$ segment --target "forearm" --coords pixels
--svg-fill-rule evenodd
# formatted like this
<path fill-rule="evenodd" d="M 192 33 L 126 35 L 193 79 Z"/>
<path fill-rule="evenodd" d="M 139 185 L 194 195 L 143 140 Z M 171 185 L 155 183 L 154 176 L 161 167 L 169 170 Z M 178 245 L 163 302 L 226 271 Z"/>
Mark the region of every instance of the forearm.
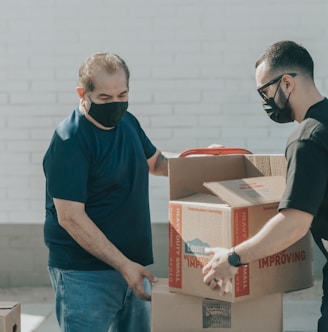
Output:
<path fill-rule="evenodd" d="M 236 246 L 235 249 L 236 253 L 240 256 L 242 263 L 249 263 L 254 261 L 271 255 L 280 252 L 296 242 L 306 234 L 310 227 L 313 217 L 312 215 L 298 210 L 286 209 L 276 215 L 266 223 L 266 225 L 254 236 L 248 240 Z"/>
<path fill-rule="evenodd" d="M 110 242 L 107 238 L 101 231 L 92 221 L 88 216 L 88 215 L 84 213 L 78 216 L 61 220 L 61 224 L 62 226 L 82 248 L 100 260 L 111 266 L 119 271 L 121 271 L 123 265 L 128 262 L 128 258 L 123 255 L 112 242 Z"/>

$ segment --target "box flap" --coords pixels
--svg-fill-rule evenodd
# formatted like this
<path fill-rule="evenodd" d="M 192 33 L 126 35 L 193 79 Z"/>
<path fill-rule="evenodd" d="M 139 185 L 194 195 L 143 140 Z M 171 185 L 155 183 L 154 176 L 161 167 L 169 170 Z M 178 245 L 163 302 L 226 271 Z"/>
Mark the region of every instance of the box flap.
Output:
<path fill-rule="evenodd" d="M 275 175 L 285 176 L 286 172 L 286 160 L 284 155 L 260 155 L 251 154 L 247 155 L 233 155 L 213 156 L 178 158 L 173 158 L 169 159 L 169 199 L 174 200 L 197 193 L 209 193 L 208 189 L 203 186 L 203 182 L 221 181 L 262 176 L 277 176 Z"/>
<path fill-rule="evenodd" d="M 0 310 L 10 309 L 14 308 L 17 304 L 20 304 L 17 302 L 0 302 Z"/>
<path fill-rule="evenodd" d="M 232 207 L 239 207 L 257 205 L 278 202 L 280 201 L 285 188 L 285 178 L 281 176 L 260 176 L 260 177 L 237 179 L 239 180 L 232 180 L 216 182 L 204 182 L 204 186 Z"/>

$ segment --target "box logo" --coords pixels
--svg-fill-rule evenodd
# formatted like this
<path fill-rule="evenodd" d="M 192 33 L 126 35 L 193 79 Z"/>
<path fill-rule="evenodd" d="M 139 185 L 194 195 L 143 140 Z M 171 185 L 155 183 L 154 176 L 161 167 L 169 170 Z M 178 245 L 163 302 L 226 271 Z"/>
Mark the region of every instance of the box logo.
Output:
<path fill-rule="evenodd" d="M 208 243 L 204 242 L 197 238 L 195 240 L 189 241 L 185 243 L 185 254 L 198 255 L 207 256 L 209 255 L 205 253 L 204 249 L 208 247 L 209 249 L 210 245 Z"/>
<path fill-rule="evenodd" d="M 211 300 L 209 299 L 205 299 L 202 306 L 203 312 L 203 328 L 231 328 L 231 303 L 227 302 Z"/>
<path fill-rule="evenodd" d="M 193 240 L 188 242 L 185 242 L 184 248 L 185 250 L 184 259 L 187 263 L 187 267 L 190 268 L 200 269 L 201 268 L 209 262 L 210 258 L 209 259 L 209 254 L 206 254 L 204 250 L 206 247 L 210 247 L 209 243 L 204 242 L 197 238 Z"/>

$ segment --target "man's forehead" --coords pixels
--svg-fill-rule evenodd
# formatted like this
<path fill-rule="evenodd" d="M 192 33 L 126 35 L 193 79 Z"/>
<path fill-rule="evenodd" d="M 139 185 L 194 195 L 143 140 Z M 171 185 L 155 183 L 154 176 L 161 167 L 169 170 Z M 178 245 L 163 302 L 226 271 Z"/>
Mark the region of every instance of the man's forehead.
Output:
<path fill-rule="evenodd" d="M 110 73 L 104 70 L 96 72 L 94 76 L 94 83 L 95 89 L 93 90 L 111 89 L 113 88 L 122 90 L 127 89 L 127 83 L 126 76 L 124 70 L 120 69 L 117 70 L 117 71 Z"/>

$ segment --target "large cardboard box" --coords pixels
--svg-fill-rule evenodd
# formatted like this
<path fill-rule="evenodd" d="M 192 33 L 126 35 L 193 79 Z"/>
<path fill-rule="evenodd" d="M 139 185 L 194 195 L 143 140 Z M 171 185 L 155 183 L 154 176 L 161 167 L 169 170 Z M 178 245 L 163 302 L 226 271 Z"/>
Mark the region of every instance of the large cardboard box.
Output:
<path fill-rule="evenodd" d="M 239 268 L 237 273 L 232 282 L 231 292 L 223 296 L 218 291 L 212 290 L 203 283 L 202 267 L 209 261 L 210 257 L 204 251 L 204 247 L 232 247 L 254 235 L 277 211 L 278 204 L 284 188 L 286 165 L 284 156 L 278 155 L 233 155 L 229 156 L 181 158 L 170 159 L 169 164 L 170 189 L 169 218 L 169 286 L 171 291 L 202 297 L 232 302 L 239 302 L 266 294 L 298 290 L 313 286 L 313 264 L 312 241 L 309 233 L 302 239 L 284 251 Z"/>
<path fill-rule="evenodd" d="M 0 332 L 20 332 L 21 330 L 21 307 L 19 303 L 15 302 L 0 302 Z"/>
<path fill-rule="evenodd" d="M 257 331 L 274 332 L 283 332 L 283 307 L 282 294 L 279 293 L 261 296 L 246 302 L 234 303 L 208 299 L 175 293 L 169 292 L 168 283 L 168 279 L 163 279 L 153 285 L 152 294 L 152 313 L 151 320 L 152 332 L 198 332 L 202 331 L 231 332 L 253 332 Z"/>

